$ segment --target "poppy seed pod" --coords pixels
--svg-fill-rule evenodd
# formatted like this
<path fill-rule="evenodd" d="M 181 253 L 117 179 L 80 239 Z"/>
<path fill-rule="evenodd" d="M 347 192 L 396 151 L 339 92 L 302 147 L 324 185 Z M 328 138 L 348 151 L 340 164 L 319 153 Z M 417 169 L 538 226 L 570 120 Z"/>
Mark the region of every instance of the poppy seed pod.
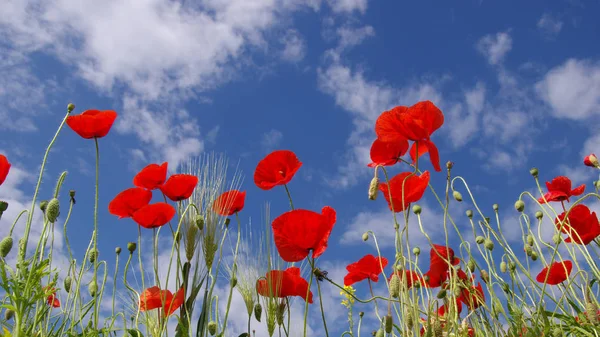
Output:
<path fill-rule="evenodd" d="M 537 252 L 533 251 L 531 254 L 531 258 L 534 262 L 535 261 L 538 259 L 538 255 Z"/>
<path fill-rule="evenodd" d="M 476 243 L 479 244 L 483 244 L 485 242 L 485 238 L 482 236 L 477 236 L 476 239 Z"/>
<path fill-rule="evenodd" d="M 413 205 L 412 209 L 413 213 L 417 215 L 421 214 L 422 210 L 421 206 L 417 205 Z"/>
<path fill-rule="evenodd" d="M 261 321 L 262 313 L 262 307 L 260 303 L 256 303 L 254 307 L 254 313 L 255 319 L 259 322 Z"/>
<path fill-rule="evenodd" d="M 12 249 L 13 245 L 13 238 L 9 236 L 10 237 L 6 237 L 0 241 L 0 255 L 3 259 L 4 258 L 9 254 Z"/>
<path fill-rule="evenodd" d="M 538 169 L 534 167 L 535 168 L 532 168 L 530 169 L 530 173 L 533 177 L 537 177 L 539 173 Z"/>
<path fill-rule="evenodd" d="M 485 248 L 491 251 L 494 249 L 494 244 L 492 240 L 490 239 L 486 239 L 484 243 Z"/>
<path fill-rule="evenodd" d="M 536 219 L 541 220 L 543 217 L 543 212 L 539 211 L 536 211 L 535 214 Z"/>
<path fill-rule="evenodd" d="M 137 246 L 135 242 L 128 242 L 127 247 L 128 251 L 131 253 L 133 253 L 136 249 Z"/>
<path fill-rule="evenodd" d="M 447 169 L 449 170 L 453 168 L 454 164 L 452 161 L 448 161 L 446 164 Z"/>
<path fill-rule="evenodd" d="M 118 256 L 120 254 L 122 250 L 121 247 L 117 247 L 115 248 L 115 252 Z"/>
<path fill-rule="evenodd" d="M 64 279 L 63 284 L 64 288 L 67 293 L 69 293 L 71 288 L 72 282 L 72 278 L 68 276 Z"/>
<path fill-rule="evenodd" d="M 397 298 L 399 297 L 400 289 L 400 277 L 396 274 L 398 273 L 394 273 L 391 278 L 390 280 L 389 287 L 389 292 L 391 297 L 393 298 Z"/>
<path fill-rule="evenodd" d="M 554 235 L 553 235 L 552 239 L 554 243 L 558 245 L 562 241 L 562 237 L 558 234 Z"/>
<path fill-rule="evenodd" d="M 453 191 L 453 197 L 456 201 L 461 202 L 463 201 L 462 195 L 461 193 L 457 191 Z"/>
<path fill-rule="evenodd" d="M 514 206 L 517 211 L 519 212 L 523 212 L 525 205 L 523 201 L 521 200 L 517 200 L 519 201 L 516 201 Z"/>
<path fill-rule="evenodd" d="M 503 261 L 500 264 L 500 270 L 502 273 L 506 273 L 507 269 L 507 263 Z"/>
<path fill-rule="evenodd" d="M 367 241 L 368 241 L 369 236 L 367 232 L 366 232 L 362 234 L 362 240 L 366 242 Z"/>
<path fill-rule="evenodd" d="M 48 204 L 48 201 L 47 200 L 43 200 L 39 202 L 41 203 L 40 204 L 39 206 L 41 211 L 45 212 Z"/>
<path fill-rule="evenodd" d="M 497 204 L 493 204 L 493 209 L 494 211 L 498 211 L 499 207 L 499 205 Z"/>
<path fill-rule="evenodd" d="M 46 216 L 47 220 L 51 223 L 55 223 L 60 213 L 60 207 L 59 200 L 56 198 L 52 198 L 48 203 L 46 209 Z"/>
<path fill-rule="evenodd" d="M 213 337 L 216 334 L 217 326 L 216 322 L 214 321 L 210 321 L 207 326 L 209 334 L 210 333 Z"/>
<path fill-rule="evenodd" d="M 527 243 L 529 246 L 533 246 L 534 244 L 534 236 L 530 234 L 528 235 L 527 235 L 526 239 Z"/>
<path fill-rule="evenodd" d="M 5 321 L 9 321 L 10 320 L 14 317 L 14 311 L 10 309 L 5 309 L 4 316 Z"/>
<path fill-rule="evenodd" d="M 98 250 L 93 249 L 89 252 L 88 257 L 90 263 L 94 263 L 96 261 L 99 254 Z"/>
<path fill-rule="evenodd" d="M 67 106 L 67 109 L 69 113 L 73 111 L 75 109 L 75 105 L 73 103 L 69 103 Z"/>
<path fill-rule="evenodd" d="M 95 297 L 97 294 L 98 290 L 98 286 L 96 282 L 94 281 L 93 281 L 89 283 L 88 287 L 88 291 L 90 295 L 90 296 Z"/>
<path fill-rule="evenodd" d="M 393 319 L 391 315 L 386 315 L 385 318 L 385 332 L 389 334 L 392 332 L 393 324 Z"/>
<path fill-rule="evenodd" d="M 412 249 L 414 255 L 417 256 L 419 256 L 421 251 L 419 247 L 415 247 L 414 249 L 413 247 L 413 251 Z"/>
<path fill-rule="evenodd" d="M 532 246 L 526 245 L 525 244 L 524 251 L 525 251 L 527 256 L 531 256 L 531 255 L 533 252 L 532 248 L 530 247 Z"/>
<path fill-rule="evenodd" d="M 378 194 L 379 184 L 379 180 L 377 177 L 373 177 L 370 183 L 368 192 L 368 196 L 370 200 L 376 200 Z"/>

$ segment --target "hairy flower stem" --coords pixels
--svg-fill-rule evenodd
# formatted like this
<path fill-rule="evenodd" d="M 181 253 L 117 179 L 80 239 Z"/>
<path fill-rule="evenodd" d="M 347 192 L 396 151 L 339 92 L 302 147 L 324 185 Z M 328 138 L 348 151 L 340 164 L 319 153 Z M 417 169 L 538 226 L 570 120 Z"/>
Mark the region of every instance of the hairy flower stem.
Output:
<path fill-rule="evenodd" d="M 119 258 L 120 254 L 116 254 L 115 270 L 114 272 L 113 281 L 112 302 L 112 308 L 111 317 L 114 317 L 115 315 L 115 299 L 116 287 L 117 283 L 116 283 L 118 272 L 119 262 Z"/>
<path fill-rule="evenodd" d="M 94 137 L 96 155 L 95 176 L 95 186 L 94 207 L 93 224 L 94 228 L 93 235 L 93 247 L 95 253 L 97 254 L 97 242 L 98 220 L 98 212 L 99 190 L 99 159 L 100 161 L 98 138 Z M 97 330 L 98 329 L 99 315 L 99 307 L 98 294 L 95 295 L 97 296 L 93 296 L 94 306 L 94 329 Z M 93 262 L 93 282 L 97 283 L 98 264 L 97 257 Z"/>
<path fill-rule="evenodd" d="M 238 227 L 237 230 L 237 240 L 235 249 L 234 258 L 231 276 L 231 280 L 236 279 L 237 265 L 237 258 L 238 254 L 239 244 L 241 240 L 241 222 L 239 218 L 239 212 L 236 212 L 235 214 Z M 230 289 L 226 309 L 222 332 L 226 334 L 226 329 L 228 321 L 229 311 L 231 303 L 233 290 L 236 285 L 230 282 Z"/>
<path fill-rule="evenodd" d="M 284 187 L 287 194 L 291 209 L 293 210 L 295 209 L 293 203 L 291 195 L 289 190 L 287 184 L 284 184 Z"/>
<path fill-rule="evenodd" d="M 311 271 L 309 281 L 307 292 L 305 298 L 305 304 L 304 321 L 303 336 L 306 337 L 307 335 L 307 324 L 308 308 L 309 304 L 308 299 L 310 292 L 310 287 L 311 287 L 314 276 L 314 260 L 312 260 L 309 255 L 308 259 L 311 267 Z"/>
<path fill-rule="evenodd" d="M 317 280 L 318 293 L 320 305 L 321 313 L 322 318 L 324 326 L 326 336 L 329 337 L 326 321 L 324 313 L 323 303 L 321 293 L 320 282 Z M 312 269 L 314 270 L 314 266 Z M 314 264 L 314 259 L 313 262 Z"/>

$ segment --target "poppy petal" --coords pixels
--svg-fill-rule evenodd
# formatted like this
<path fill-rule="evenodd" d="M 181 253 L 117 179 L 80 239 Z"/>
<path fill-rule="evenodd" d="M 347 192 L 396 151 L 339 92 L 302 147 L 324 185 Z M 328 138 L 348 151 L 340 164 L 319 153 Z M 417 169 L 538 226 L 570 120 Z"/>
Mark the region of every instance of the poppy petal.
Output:
<path fill-rule="evenodd" d="M 144 206 L 134 213 L 132 217 L 134 221 L 144 228 L 153 228 L 160 227 L 166 224 L 174 217 L 176 212 L 175 208 L 166 203 L 160 202 Z"/>
<path fill-rule="evenodd" d="M 142 188 L 136 187 L 127 189 L 117 195 L 109 204 L 109 213 L 117 216 L 121 218 L 131 217 L 136 211 L 145 206 L 148 205 L 152 197 L 152 192 Z"/>
<path fill-rule="evenodd" d="M 155 164 L 150 164 L 145 167 L 134 177 L 133 182 L 134 186 L 153 190 L 158 188 L 165 182 L 167 174 L 168 164 L 169 163 L 165 162 L 161 165 Z"/>
<path fill-rule="evenodd" d="M 101 138 L 107 135 L 117 117 L 117 112 L 110 110 L 103 111 L 97 110 L 88 110 L 79 115 L 68 116 L 66 122 L 69 127 L 81 137 L 85 139 Z"/>
<path fill-rule="evenodd" d="M 164 184 L 159 187 L 166 197 L 175 202 L 185 200 L 191 197 L 198 183 L 198 177 L 193 175 L 185 174 L 176 174 L 171 176 Z"/>
<path fill-rule="evenodd" d="M 11 166 L 11 164 L 4 155 L 0 154 L 0 184 L 1 186 L 4 182 L 10 170 Z"/>
<path fill-rule="evenodd" d="M 536 280 L 540 283 L 544 283 L 545 280 L 548 285 L 555 285 L 563 282 L 567 279 L 570 274 L 572 270 L 572 262 L 568 260 L 563 262 L 555 262 L 550 265 L 546 267 L 537 275 Z"/>
<path fill-rule="evenodd" d="M 406 139 L 399 141 L 389 142 L 385 142 L 377 138 L 373 143 L 370 150 L 370 157 L 373 162 L 367 165 L 370 167 L 374 167 L 378 165 L 385 166 L 390 166 L 396 164 L 401 156 L 403 156 L 408 150 L 409 145 Z"/>
<path fill-rule="evenodd" d="M 223 216 L 229 216 L 241 211 L 244 206 L 246 193 L 245 191 L 241 192 L 237 190 L 233 190 L 222 193 L 213 203 L 213 207 L 212 208 L 214 212 Z"/>
<path fill-rule="evenodd" d="M 269 154 L 258 163 L 254 175 L 254 181 L 257 186 L 258 187 L 264 190 L 269 190 L 279 185 L 284 185 L 290 182 L 291 180 L 302 165 L 294 152 L 287 150 L 277 150 Z"/>

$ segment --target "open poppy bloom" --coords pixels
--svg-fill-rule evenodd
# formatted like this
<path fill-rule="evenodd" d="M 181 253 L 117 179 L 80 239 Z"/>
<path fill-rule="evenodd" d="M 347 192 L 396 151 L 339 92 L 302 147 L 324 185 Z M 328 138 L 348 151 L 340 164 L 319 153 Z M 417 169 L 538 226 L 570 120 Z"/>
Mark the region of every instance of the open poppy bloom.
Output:
<path fill-rule="evenodd" d="M 572 262 L 568 260 L 563 262 L 555 262 L 550 265 L 546 267 L 537 275 L 536 280 L 541 283 L 545 282 L 550 285 L 556 285 L 566 280 L 570 274 L 572 270 Z"/>
<path fill-rule="evenodd" d="M 476 286 L 470 285 L 467 287 L 462 289 L 460 299 L 467 307 L 471 311 L 476 309 L 485 303 L 485 296 L 480 282 L 478 282 Z"/>
<path fill-rule="evenodd" d="M 409 145 L 407 140 L 405 139 L 402 141 L 385 142 L 377 138 L 373 143 L 370 150 L 370 157 L 372 162 L 367 167 L 375 167 L 379 165 L 384 166 L 390 166 L 396 164 L 399 160 L 400 157 L 404 155 L 408 151 Z"/>
<path fill-rule="evenodd" d="M 56 291 L 53 287 L 51 290 L 48 286 L 46 286 L 42 289 L 45 291 L 46 291 L 50 290 L 53 293 L 48 296 L 46 301 L 49 306 L 55 308 L 61 307 L 60 306 L 60 302 L 56 297 Z"/>
<path fill-rule="evenodd" d="M 267 273 L 264 279 L 259 279 L 256 285 L 257 291 L 261 296 L 270 297 L 282 298 L 290 296 L 297 296 L 307 300 L 308 298 L 308 303 L 313 303 L 313 294 L 309 290 L 308 282 L 300 276 L 300 269 L 297 267 L 291 267 L 284 270 L 272 270 Z"/>
<path fill-rule="evenodd" d="M 282 259 L 287 262 L 298 262 L 306 258 L 312 249 L 312 257 L 316 258 L 323 254 L 327 247 L 327 242 L 336 220 L 336 213 L 334 209 L 326 205 L 322 210 L 321 214 L 308 210 L 298 209 L 287 212 L 274 219 L 272 226 L 275 244 Z"/>
<path fill-rule="evenodd" d="M 425 153 L 429 152 L 431 162 L 437 172 L 441 171 L 439 153 L 437 148 L 430 138 L 433 133 L 443 125 L 444 119 L 443 113 L 431 101 L 421 101 L 410 107 L 402 106 L 398 106 L 388 111 L 383 112 L 378 118 L 376 122 L 375 129 L 378 139 L 388 142 L 400 141 L 402 139 L 407 139 L 415 142 L 411 151 L 411 157 L 415 159 Z M 418 145 L 418 157 L 415 149 Z"/>
<path fill-rule="evenodd" d="M 591 167 L 600 168 L 600 164 L 597 157 L 592 153 L 584 158 L 584 164 L 587 166 Z"/>
<path fill-rule="evenodd" d="M 269 190 L 279 185 L 284 185 L 290 182 L 291 180 L 302 165 L 294 152 L 287 150 L 278 150 L 269 154 L 258 163 L 254 175 L 254 181 L 257 186 L 258 187 L 264 190 Z"/>
<path fill-rule="evenodd" d="M 591 212 L 589 208 L 582 204 L 578 204 L 571 209 L 566 220 L 565 219 L 567 212 L 563 212 L 555 219 L 555 223 L 558 229 L 564 233 L 570 236 L 564 240 L 566 243 L 575 242 L 573 243 L 587 245 L 600 235 L 600 223 L 595 212 Z"/>
<path fill-rule="evenodd" d="M 176 174 L 171 176 L 164 184 L 160 186 L 160 190 L 171 200 L 175 202 L 188 199 L 192 194 L 198 183 L 198 177 L 193 175 L 183 174 Z"/>
<path fill-rule="evenodd" d="M 244 206 L 246 193 L 245 191 L 241 192 L 237 190 L 232 190 L 222 193 L 213 203 L 213 211 L 220 215 L 225 216 L 229 216 L 234 214 L 242 210 Z"/>
<path fill-rule="evenodd" d="M 458 265 L 460 261 L 455 255 L 453 249 L 445 246 L 434 244 L 430 252 L 430 269 L 423 275 L 428 277 L 428 280 L 425 285 L 431 288 L 435 288 L 441 286 L 448 278 L 448 272 L 450 268 L 450 265 Z"/>
<path fill-rule="evenodd" d="M 149 203 L 152 198 L 152 192 L 142 188 L 136 187 L 127 189 L 118 194 L 109 204 L 108 209 L 109 209 L 109 213 L 117 216 L 121 218 L 131 217 L 139 209 L 149 204 Z"/>
<path fill-rule="evenodd" d="M 155 228 L 160 227 L 166 224 L 174 217 L 176 212 L 175 208 L 168 204 L 163 202 L 158 203 L 150 204 L 143 207 L 136 211 L 132 216 L 133 220 L 141 226 L 145 228 Z"/>
<path fill-rule="evenodd" d="M 80 136 L 85 139 L 101 138 L 107 135 L 117 117 L 117 112 L 109 110 L 104 111 L 96 110 L 87 110 L 81 114 L 67 117 L 66 124 Z"/>
<path fill-rule="evenodd" d="M 140 296 L 139 309 L 141 311 L 151 310 L 162 307 L 164 316 L 169 316 L 177 310 L 184 303 L 185 297 L 185 293 L 184 288 L 180 288 L 174 295 L 168 290 L 162 290 L 156 286 L 154 286 L 145 290 Z"/>
<path fill-rule="evenodd" d="M 450 299 L 454 301 L 454 304 L 448 303 L 446 303 L 439 307 L 437 312 L 438 316 L 445 316 L 446 312 L 450 310 L 449 306 L 452 305 L 456 305 L 456 312 L 459 316 L 462 311 L 462 303 L 460 295 L 459 297 L 454 297 Z"/>
<path fill-rule="evenodd" d="M 144 188 L 149 190 L 153 190 L 158 188 L 165 182 L 167 174 L 168 164 L 169 163 L 165 162 L 161 165 L 155 164 L 150 164 L 145 167 L 134 177 L 133 182 L 134 186 Z"/>
<path fill-rule="evenodd" d="M 417 271 L 413 270 L 407 270 L 401 271 L 396 270 L 388 277 L 388 281 L 392 281 L 391 280 L 394 274 L 398 276 L 399 277 L 401 282 L 405 282 L 406 284 L 407 289 L 409 289 L 415 284 L 423 284 L 424 282 L 423 278 L 421 276 Z"/>
<path fill-rule="evenodd" d="M 411 203 L 419 201 L 422 197 L 428 185 L 430 179 L 430 175 L 428 171 L 424 171 L 420 176 L 414 175 L 410 172 L 404 172 L 397 175 L 390 179 L 389 184 L 385 183 L 381 183 L 379 186 L 379 190 L 383 192 L 384 197 L 388 203 L 389 209 L 396 212 L 403 212 L 408 206 Z M 391 188 L 391 201 L 389 196 Z M 404 196 L 403 193 L 403 186 L 404 188 Z"/>
<path fill-rule="evenodd" d="M 0 154 L 0 184 L 1 186 L 4 182 L 10 170 L 11 166 L 7 159 L 5 155 Z"/>
<path fill-rule="evenodd" d="M 378 282 L 379 275 L 388 264 L 388 260 L 383 257 L 381 258 L 368 254 L 355 263 L 350 264 L 346 267 L 348 274 L 344 278 L 344 285 L 348 286 L 366 279 L 369 279 L 374 282 Z"/>
<path fill-rule="evenodd" d="M 546 184 L 548 191 L 544 196 L 538 199 L 538 202 L 542 204 L 553 201 L 570 201 L 570 196 L 578 196 L 582 194 L 585 189 L 585 185 L 583 184 L 572 190 L 572 184 L 571 180 L 567 177 L 563 176 L 558 176 L 550 182 L 546 182 Z"/>

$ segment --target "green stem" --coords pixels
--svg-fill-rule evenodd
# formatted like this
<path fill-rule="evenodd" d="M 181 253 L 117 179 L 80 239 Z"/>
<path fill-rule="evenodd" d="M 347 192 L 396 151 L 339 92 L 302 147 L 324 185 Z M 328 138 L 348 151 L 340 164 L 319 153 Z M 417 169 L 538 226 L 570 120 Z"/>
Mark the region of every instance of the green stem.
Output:
<path fill-rule="evenodd" d="M 94 228 L 93 235 L 93 250 L 96 255 L 98 251 L 97 248 L 98 212 L 99 188 L 99 149 L 98 138 L 94 136 L 95 150 L 96 154 L 95 177 L 95 186 L 94 209 L 94 216 L 93 224 Z M 98 296 L 94 296 L 94 329 L 97 330 L 98 329 L 99 313 L 99 304 L 97 300 Z M 98 263 L 96 258 L 93 263 L 93 282 L 97 284 Z"/>

